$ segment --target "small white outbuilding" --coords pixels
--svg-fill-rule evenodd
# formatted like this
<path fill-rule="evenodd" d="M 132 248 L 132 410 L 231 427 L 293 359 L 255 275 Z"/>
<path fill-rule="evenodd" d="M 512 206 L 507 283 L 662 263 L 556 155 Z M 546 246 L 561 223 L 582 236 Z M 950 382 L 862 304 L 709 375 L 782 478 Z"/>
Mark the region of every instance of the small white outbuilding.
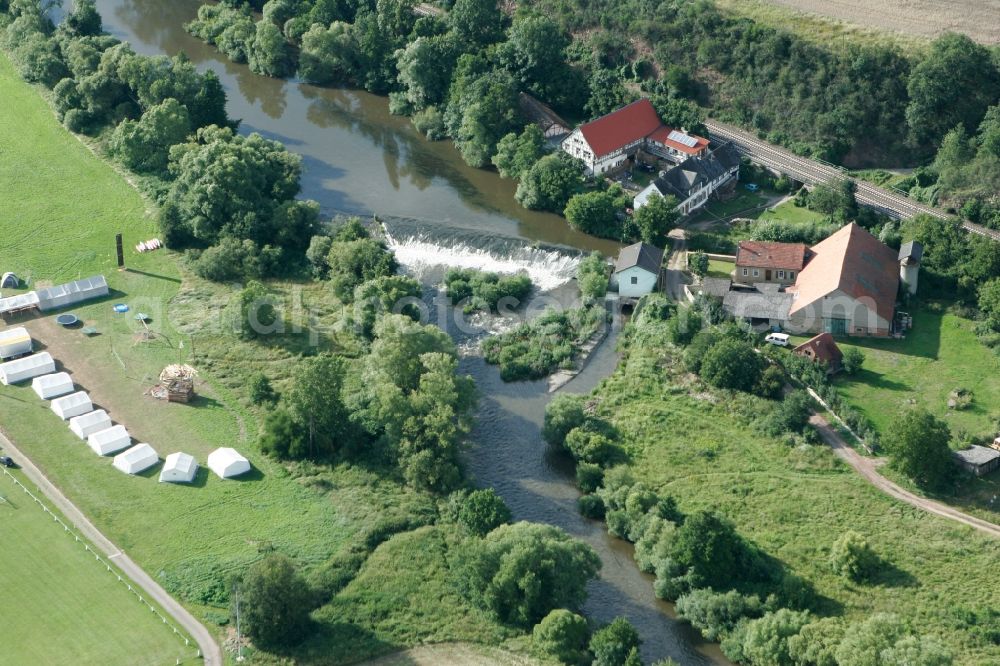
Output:
<path fill-rule="evenodd" d="M 113 460 L 113 466 L 124 473 L 132 475 L 137 474 L 155 465 L 159 460 L 158 455 L 154 449 L 147 443 L 140 443 L 115 456 Z"/>
<path fill-rule="evenodd" d="M 54 399 L 51 403 L 51 408 L 54 413 L 62 419 L 65 420 L 91 412 L 94 408 L 91 400 L 87 392 L 83 391 L 78 392 Z"/>
<path fill-rule="evenodd" d="M 42 400 L 49 400 L 72 393 L 74 389 L 74 383 L 68 373 L 60 372 L 37 377 L 32 380 L 32 389 Z"/>
<path fill-rule="evenodd" d="M 0 359 L 7 359 L 22 355 L 31 353 L 33 350 L 33 345 L 31 337 L 24 327 L 17 327 L 0 331 Z"/>
<path fill-rule="evenodd" d="M 127 448 L 131 445 L 131 438 L 124 425 L 116 425 L 109 428 L 91 434 L 88 438 L 88 446 L 98 455 L 104 456 L 121 451 Z"/>
<path fill-rule="evenodd" d="M 251 469 L 249 461 L 234 449 L 229 447 L 221 447 L 209 454 L 207 462 L 209 468 L 218 476 L 223 479 L 238 476 L 247 472 Z"/>
<path fill-rule="evenodd" d="M 15 360 L 0 364 L 0 383 L 7 385 L 22 382 L 38 376 L 56 372 L 55 362 L 48 352 L 41 352 Z"/>
<path fill-rule="evenodd" d="M 112 422 L 109 416 L 105 410 L 97 410 L 78 416 L 74 417 L 69 420 L 69 427 L 73 433 L 83 440 L 87 440 L 90 435 L 112 427 Z"/>
<path fill-rule="evenodd" d="M 170 453 L 166 458 L 164 466 L 161 471 L 159 478 L 159 482 L 186 483 L 191 483 L 194 479 L 198 470 L 199 466 L 194 457 L 188 454 L 180 452 Z"/>

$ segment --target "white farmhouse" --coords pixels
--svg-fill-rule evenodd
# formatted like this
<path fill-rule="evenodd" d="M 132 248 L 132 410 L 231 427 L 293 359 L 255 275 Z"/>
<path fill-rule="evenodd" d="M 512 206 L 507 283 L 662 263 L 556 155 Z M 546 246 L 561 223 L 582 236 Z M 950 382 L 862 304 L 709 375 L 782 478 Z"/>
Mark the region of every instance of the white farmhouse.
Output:
<path fill-rule="evenodd" d="M 661 267 L 663 259 L 663 250 L 651 245 L 641 242 L 623 248 L 619 253 L 612 278 L 613 285 L 617 285 L 619 295 L 623 298 L 637 298 L 652 292 L 657 286 L 661 273 Z"/>

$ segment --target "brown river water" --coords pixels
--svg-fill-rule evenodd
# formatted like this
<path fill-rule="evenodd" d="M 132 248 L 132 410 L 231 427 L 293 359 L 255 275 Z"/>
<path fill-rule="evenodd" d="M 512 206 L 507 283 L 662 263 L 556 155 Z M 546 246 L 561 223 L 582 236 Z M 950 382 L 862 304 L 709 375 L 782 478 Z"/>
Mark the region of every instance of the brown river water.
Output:
<path fill-rule="evenodd" d="M 281 141 L 304 158 L 303 196 L 317 200 L 327 216 L 338 212 L 385 217 L 390 242 L 405 269 L 432 284 L 442 265 L 492 267 L 496 270 L 526 269 L 557 298 L 571 299 L 575 290 L 567 281 L 581 250 L 614 254 L 617 244 L 575 232 L 558 216 L 524 210 L 514 201 L 514 184 L 492 172 L 466 166 L 450 142 L 428 142 L 403 118 L 389 115 L 387 99 L 361 91 L 321 87 L 257 76 L 184 32 L 182 25 L 195 16 L 198 0 L 97 0 L 106 31 L 131 43 L 138 53 L 171 55 L 182 51 L 201 68 L 213 68 L 227 91 L 229 116 L 242 120 L 241 129 Z M 606 622 L 621 614 L 628 617 L 641 633 L 645 662 L 670 656 L 685 666 L 727 662 L 715 645 L 706 643 L 687 624 L 675 620 L 672 606 L 654 598 L 651 577 L 637 571 L 629 544 L 608 536 L 602 523 L 585 519 L 576 511 L 577 496 L 568 459 L 546 448 L 539 431 L 549 396 L 546 382 L 505 383 L 476 353 L 463 354 L 462 369 L 474 377 L 481 395 L 481 406 L 467 465 L 478 486 L 494 487 L 511 507 L 516 519 L 552 523 L 593 546 L 603 561 L 600 579 L 591 583 L 584 613 L 595 622 Z M 617 330 L 613 330 L 579 375 L 561 390 L 587 393 L 615 369 Z M 481 329 L 463 332 L 445 322 L 461 347 L 473 348 Z"/>

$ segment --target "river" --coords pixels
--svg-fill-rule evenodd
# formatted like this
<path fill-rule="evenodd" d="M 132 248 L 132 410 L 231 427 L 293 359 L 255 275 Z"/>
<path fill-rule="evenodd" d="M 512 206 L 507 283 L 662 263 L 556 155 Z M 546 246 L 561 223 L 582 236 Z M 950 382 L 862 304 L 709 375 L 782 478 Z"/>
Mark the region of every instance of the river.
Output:
<path fill-rule="evenodd" d="M 254 75 L 246 66 L 233 64 L 212 48 L 185 33 L 183 23 L 194 18 L 199 0 L 96 0 L 107 31 L 146 54 L 175 54 L 182 51 L 200 68 L 216 71 L 227 93 L 229 115 L 242 121 L 241 130 L 279 140 L 304 158 L 303 196 L 318 201 L 325 215 L 342 212 L 387 217 L 404 267 L 419 274 L 427 263 L 451 262 L 457 246 L 474 265 L 503 267 L 513 261 L 541 274 L 532 276 L 536 283 L 551 277 L 555 297 L 570 299 L 574 288 L 556 286 L 572 273 L 573 256 L 583 250 L 614 254 L 618 245 L 575 232 L 558 216 L 524 210 L 513 200 L 514 184 L 492 172 L 466 166 L 450 142 L 429 142 L 403 118 L 389 115 L 387 99 L 356 90 L 330 89 Z M 683 664 L 727 663 L 715 645 L 705 643 L 689 626 L 672 618 L 672 607 L 654 598 L 651 578 L 637 570 L 629 544 L 608 536 L 602 523 L 582 518 L 576 510 L 577 493 L 569 461 L 547 449 L 540 437 L 540 427 L 549 397 L 546 382 L 503 383 L 497 371 L 475 354 L 463 354 L 462 369 L 474 377 L 481 394 L 481 407 L 467 464 L 478 485 L 496 487 L 518 519 L 550 523 L 591 544 L 602 558 L 601 577 L 589 586 L 585 613 L 601 623 L 623 614 L 635 624 L 643 639 L 642 654 L 647 662 L 669 656 Z M 616 367 L 615 329 L 579 375 L 562 390 L 587 393 Z M 475 336 L 452 331 L 460 344 L 469 344 Z"/>

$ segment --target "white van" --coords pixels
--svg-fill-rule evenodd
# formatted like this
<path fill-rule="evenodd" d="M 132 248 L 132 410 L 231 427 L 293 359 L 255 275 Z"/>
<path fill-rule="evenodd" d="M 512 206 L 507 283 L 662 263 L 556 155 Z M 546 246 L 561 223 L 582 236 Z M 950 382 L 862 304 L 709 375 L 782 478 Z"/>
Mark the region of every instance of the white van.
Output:
<path fill-rule="evenodd" d="M 765 338 L 765 342 L 770 343 L 770 344 L 783 347 L 788 346 L 789 342 L 789 334 L 781 333 L 770 333 Z"/>

